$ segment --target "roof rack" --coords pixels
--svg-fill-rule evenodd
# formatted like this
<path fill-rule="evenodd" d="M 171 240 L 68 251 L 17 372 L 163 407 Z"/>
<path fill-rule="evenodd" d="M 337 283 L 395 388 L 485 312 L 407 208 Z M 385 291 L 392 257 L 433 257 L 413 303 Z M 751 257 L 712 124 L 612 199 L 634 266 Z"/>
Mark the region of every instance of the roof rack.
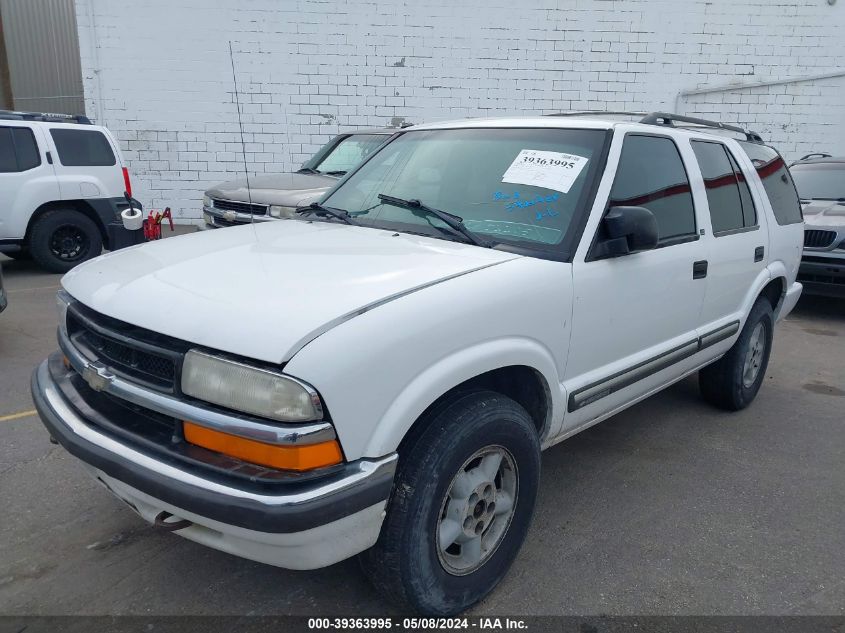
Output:
<path fill-rule="evenodd" d="M 635 116 L 642 117 L 648 114 L 644 112 L 614 111 L 603 111 L 595 110 L 593 111 L 585 111 L 563 112 L 547 114 L 543 116 L 562 117 L 568 117 L 597 115 L 608 116 L 606 115 L 619 116 Z"/>
<path fill-rule="evenodd" d="M 7 120 L 20 120 L 49 122 L 72 123 L 84 124 L 91 125 L 91 121 L 87 116 L 81 115 L 74 115 L 58 113 L 43 113 L 5 110 L 0 110 L 0 119 Z"/>
<path fill-rule="evenodd" d="M 740 127 L 709 120 L 668 113 L 658 112 L 653 112 L 641 119 L 639 123 L 653 125 L 661 125 L 674 127 L 676 122 L 686 123 L 698 126 L 715 128 L 740 133 L 744 135 L 748 141 L 756 143 L 763 143 L 762 137 L 758 134 Z"/>
<path fill-rule="evenodd" d="M 810 153 L 800 158 L 801 161 L 816 157 L 823 158 L 831 158 L 832 156 L 831 154 L 825 153 Z"/>

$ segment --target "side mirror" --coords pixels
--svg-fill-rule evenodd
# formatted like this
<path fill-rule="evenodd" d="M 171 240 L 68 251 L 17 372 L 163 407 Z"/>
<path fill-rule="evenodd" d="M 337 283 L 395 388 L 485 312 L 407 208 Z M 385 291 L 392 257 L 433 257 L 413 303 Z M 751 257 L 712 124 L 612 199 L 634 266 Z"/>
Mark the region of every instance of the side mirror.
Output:
<path fill-rule="evenodd" d="M 616 206 L 609 209 L 602 222 L 604 238 L 597 243 L 595 256 L 599 258 L 608 257 L 616 257 L 641 251 L 654 249 L 658 243 L 658 228 L 656 219 L 652 212 L 646 208 L 634 206 Z"/>

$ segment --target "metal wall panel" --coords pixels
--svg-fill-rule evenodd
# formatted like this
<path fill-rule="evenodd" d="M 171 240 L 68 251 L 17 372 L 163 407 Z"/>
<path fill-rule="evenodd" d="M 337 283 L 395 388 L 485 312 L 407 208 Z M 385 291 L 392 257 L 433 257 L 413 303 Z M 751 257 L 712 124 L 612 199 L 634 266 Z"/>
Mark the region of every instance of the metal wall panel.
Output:
<path fill-rule="evenodd" d="M 84 114 L 84 104 L 74 0 L 0 0 L 0 11 L 2 18 L 14 106 L 19 110 Z"/>

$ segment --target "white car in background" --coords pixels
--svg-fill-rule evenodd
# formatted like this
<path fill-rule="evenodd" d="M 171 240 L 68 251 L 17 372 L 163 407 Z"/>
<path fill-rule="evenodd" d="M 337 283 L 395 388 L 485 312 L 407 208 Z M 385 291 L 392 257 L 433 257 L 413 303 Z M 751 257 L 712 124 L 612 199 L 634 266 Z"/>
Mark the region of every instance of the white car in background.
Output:
<path fill-rule="evenodd" d="M 62 278 L 59 350 L 33 373 L 33 400 L 50 434 L 144 519 L 194 541 L 246 558 L 293 569 L 321 568 L 357 554 L 378 590 L 405 608 L 428 614 L 457 614 L 482 598 L 503 578 L 527 535 L 539 486 L 541 451 L 697 371 L 703 398 L 728 411 L 751 404 L 765 380 L 775 323 L 791 312 L 802 290 L 796 281 L 803 235 L 800 206 L 788 170 L 777 152 L 740 128 L 659 113 L 637 122 L 557 117 L 471 120 L 413 127 L 399 132 L 313 209 L 289 220 L 178 237 L 103 256 Z"/>
<path fill-rule="evenodd" d="M 93 125 L 85 116 L 0 111 L 0 252 L 14 258 L 31 257 L 43 268 L 51 272 L 66 272 L 75 266 L 101 254 L 102 250 L 111 246 L 108 225 L 119 220 L 120 212 L 130 206 L 123 194 L 132 193 L 129 173 L 116 140 L 105 127 Z"/>

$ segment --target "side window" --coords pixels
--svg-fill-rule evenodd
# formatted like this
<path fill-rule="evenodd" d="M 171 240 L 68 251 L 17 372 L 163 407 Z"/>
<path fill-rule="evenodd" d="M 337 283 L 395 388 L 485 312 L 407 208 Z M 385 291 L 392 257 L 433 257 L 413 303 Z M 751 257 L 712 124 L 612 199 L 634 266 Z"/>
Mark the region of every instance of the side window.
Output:
<path fill-rule="evenodd" d="M 724 145 L 716 142 L 692 141 L 691 144 L 699 164 L 704 181 L 708 202 L 713 231 L 715 235 L 729 231 L 744 228 L 745 224 L 742 201 L 735 171 Z"/>
<path fill-rule="evenodd" d="M 740 141 L 740 145 L 754 165 L 760 178 L 773 209 L 776 220 L 780 225 L 785 225 L 802 222 L 803 218 L 799 198 L 789 171 L 783 159 L 776 150 L 764 145 L 744 141 Z"/>
<path fill-rule="evenodd" d="M 752 196 L 746 177 L 729 149 L 725 148 L 731 163 L 738 185 L 743 210 L 744 226 L 749 227 L 757 225 L 757 215 Z"/>
<path fill-rule="evenodd" d="M 0 173 L 21 172 L 34 168 L 41 164 L 41 158 L 35 138 L 31 130 L 27 128 L 15 127 L 0 127 Z"/>
<path fill-rule="evenodd" d="M 670 138 L 639 135 L 629 135 L 625 138 L 618 168 L 610 195 L 609 206 L 640 206 L 649 209 L 657 219 L 660 245 L 667 245 L 676 241 L 696 236 L 696 223 L 691 189 L 683 163 L 675 143 Z"/>
<path fill-rule="evenodd" d="M 52 128 L 50 132 L 56 146 L 61 164 L 65 166 L 112 166 L 116 164 L 115 156 L 108 141 L 103 134 L 95 130 L 84 130 L 57 128 Z"/>

